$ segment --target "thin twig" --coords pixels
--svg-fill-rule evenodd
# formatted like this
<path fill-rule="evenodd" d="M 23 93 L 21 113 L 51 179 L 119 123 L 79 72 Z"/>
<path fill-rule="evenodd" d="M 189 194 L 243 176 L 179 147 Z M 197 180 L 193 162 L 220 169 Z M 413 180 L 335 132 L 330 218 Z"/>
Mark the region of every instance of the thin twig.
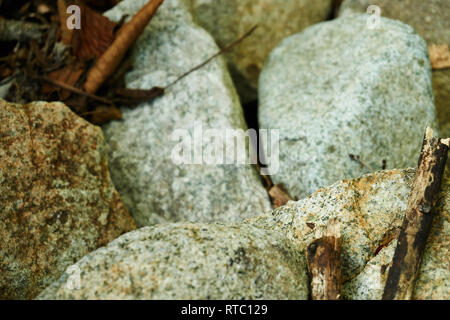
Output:
<path fill-rule="evenodd" d="M 253 33 L 258 26 L 256 25 L 253 27 L 242 36 L 216 53 L 200 64 L 191 69 L 180 76 L 174 81 L 165 87 L 166 90 L 190 74 L 195 71 L 201 68 L 210 62 L 217 57 L 224 53 L 228 51 L 248 37 Z"/>
<path fill-rule="evenodd" d="M 76 94 L 88 97 L 89 98 L 109 105 L 113 105 L 113 103 L 107 99 L 101 97 L 93 94 L 88 93 L 82 90 L 66 84 L 57 80 L 54 80 L 45 76 L 34 76 L 33 78 L 47 82 L 51 84 L 62 88 Z"/>
<path fill-rule="evenodd" d="M 350 159 L 357 162 L 362 166 L 367 168 L 371 171 L 374 171 L 374 169 L 370 166 L 364 162 L 360 159 L 360 156 L 352 154 L 349 154 Z"/>

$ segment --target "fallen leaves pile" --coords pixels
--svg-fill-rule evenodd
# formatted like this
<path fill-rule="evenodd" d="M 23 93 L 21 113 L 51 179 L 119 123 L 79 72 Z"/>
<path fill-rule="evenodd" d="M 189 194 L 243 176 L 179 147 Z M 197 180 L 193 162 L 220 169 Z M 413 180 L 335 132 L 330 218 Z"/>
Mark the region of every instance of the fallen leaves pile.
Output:
<path fill-rule="evenodd" d="M 151 0 L 134 16 L 127 23 L 123 23 L 128 17 L 124 16 L 119 23 L 111 21 L 101 13 L 117 4 L 119 0 L 94 1 L 90 0 L 78 1 L 60 0 L 20 1 L 0 0 L 0 91 L 5 90 L 4 98 L 10 102 L 25 103 L 38 100 L 51 101 L 62 101 L 76 113 L 94 124 L 102 124 L 112 120 L 121 119 L 122 115 L 117 105 L 133 106 L 140 102 L 149 100 L 164 93 L 164 88 L 154 88 L 147 90 L 133 90 L 125 88 L 123 79 L 126 72 L 131 69 L 132 65 L 128 55 L 129 50 L 152 18 L 163 0 Z M 69 10 L 74 4 L 79 10 L 79 28 L 69 28 L 71 24 L 76 25 L 75 11 Z"/>

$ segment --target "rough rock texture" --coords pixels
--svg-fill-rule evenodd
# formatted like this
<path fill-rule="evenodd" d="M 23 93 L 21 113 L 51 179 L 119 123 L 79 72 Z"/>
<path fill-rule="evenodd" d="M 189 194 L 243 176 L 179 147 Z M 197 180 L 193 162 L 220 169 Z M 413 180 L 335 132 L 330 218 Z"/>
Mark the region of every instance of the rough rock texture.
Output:
<path fill-rule="evenodd" d="M 176 129 L 188 129 L 192 138 L 195 121 L 201 122 L 204 130 L 212 128 L 221 130 L 245 127 L 242 110 L 230 77 L 223 60 L 219 58 L 173 85 L 164 96 L 149 103 L 142 104 L 133 110 L 123 109 L 123 121 L 114 122 L 104 128 L 109 150 L 111 175 L 124 201 L 139 226 L 172 221 L 236 221 L 270 209 L 270 202 L 255 169 L 248 165 L 175 165 L 170 155 L 179 141 L 170 137 Z M 186 2 L 181 0 L 166 0 L 138 41 L 133 52 L 134 70 L 127 74 L 126 81 L 130 88 L 147 88 L 166 85 L 188 70 L 200 63 L 219 49 L 206 31 L 194 24 Z M 118 20 L 125 14 L 133 15 L 146 1 L 123 1 L 106 15 L 114 20 Z"/>
<path fill-rule="evenodd" d="M 357 300 L 381 300 L 389 271 L 397 243 L 397 239 L 393 239 L 386 248 L 381 249 L 381 251 L 367 263 L 362 272 L 352 279 L 343 285 L 343 294 L 345 298 Z M 440 287 L 442 283 L 434 282 Z"/>
<path fill-rule="evenodd" d="M 249 226 L 232 226 L 197 224 L 169 224 L 152 227 L 145 227 L 122 236 L 107 246 L 88 255 L 75 264 L 81 270 L 79 290 L 67 290 L 67 283 L 70 278 L 70 273 L 63 274 L 60 279 L 47 288 L 37 299 L 269 299 L 308 299 L 308 282 L 304 257 L 295 250 L 286 239 L 275 232 L 267 231 Z"/>
<path fill-rule="evenodd" d="M 199 0 L 191 0 L 196 18 L 205 29 L 210 32 L 221 47 L 233 42 L 257 24 L 259 28 L 248 38 L 232 50 L 227 56 L 231 73 L 235 82 L 242 101 L 246 102 L 257 98 L 258 79 L 264 62 L 272 49 L 284 38 L 302 30 L 315 23 L 328 19 L 332 10 L 332 0 Z"/>
<path fill-rule="evenodd" d="M 280 129 L 280 172 L 272 177 L 274 183 L 283 183 L 292 196 L 300 198 L 341 179 L 356 177 L 381 168 L 383 160 L 387 160 L 387 168 L 402 168 L 416 165 L 426 125 L 437 126 L 431 84 L 431 75 L 426 44 L 410 27 L 398 21 L 382 18 L 382 27 L 376 30 L 366 28 L 367 15 L 353 15 L 313 26 L 301 33 L 285 39 L 271 54 L 260 77 L 260 99 L 259 120 L 261 128 Z M 372 170 L 350 159 L 349 154 L 358 155 Z"/>
<path fill-rule="evenodd" d="M 427 41 L 428 45 L 435 44 L 446 44 L 450 45 L 450 1 L 446 0 L 404 0 L 400 1 L 384 0 L 345 0 L 342 5 L 339 14 L 343 16 L 358 12 L 366 12 L 369 5 L 378 5 L 381 10 L 381 15 L 388 18 L 397 19 L 413 27 L 415 31 Z M 444 136 L 450 136 L 450 69 L 433 71 L 433 86 L 436 106 L 442 134 Z"/>
<path fill-rule="evenodd" d="M 381 298 L 389 267 L 395 249 L 396 233 L 401 226 L 406 208 L 415 170 L 403 170 L 381 171 L 352 180 L 343 180 L 327 188 L 321 189 L 307 198 L 296 202 L 289 202 L 286 206 L 278 208 L 272 213 L 254 218 L 247 222 L 255 226 L 284 233 L 299 250 L 303 251 L 313 240 L 321 237 L 326 230 L 327 223 L 333 218 L 340 226 L 342 241 L 342 269 L 344 285 L 344 296 L 348 299 L 377 299 Z M 442 190 L 433 225 L 427 244 L 414 296 L 415 299 L 448 299 L 450 295 L 450 260 L 450 178 L 448 174 L 442 185 Z"/>
<path fill-rule="evenodd" d="M 0 98 L 0 237 L 2 241 L 0 248 L 0 298 L 13 298 L 17 299 L 32 298 L 61 275 L 67 266 L 72 264 L 89 252 L 108 243 L 122 234 L 135 228 L 134 222 L 124 206 L 109 177 L 105 143 L 100 128 L 92 125 L 75 115 L 64 104 L 39 102 L 24 105 L 10 104 Z"/>

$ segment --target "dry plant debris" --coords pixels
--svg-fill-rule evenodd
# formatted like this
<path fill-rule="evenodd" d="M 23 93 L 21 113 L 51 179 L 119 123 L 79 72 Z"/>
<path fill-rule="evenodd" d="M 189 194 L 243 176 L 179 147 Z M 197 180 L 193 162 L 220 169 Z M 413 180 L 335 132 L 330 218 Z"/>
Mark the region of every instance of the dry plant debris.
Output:
<path fill-rule="evenodd" d="M 431 65 L 433 70 L 436 70 L 450 68 L 450 53 L 448 45 L 437 45 L 433 44 L 428 47 Z"/>
<path fill-rule="evenodd" d="M 0 54 L 0 85 L 10 84 L 9 92 L 4 98 L 10 102 L 25 103 L 38 100 L 50 101 L 55 100 L 62 101 L 78 114 L 96 125 L 122 118 L 117 104 L 132 106 L 140 102 L 152 99 L 164 93 L 162 88 L 154 88 L 147 90 L 130 90 L 124 88 L 123 76 L 132 66 L 126 56 L 129 50 L 164 0 L 151 0 L 125 25 L 111 21 L 96 10 L 106 10 L 120 1 L 71 1 L 67 0 L 49 1 L 42 0 L 34 2 L 27 2 L 11 11 L 9 6 L 7 13 L 0 2 L 0 40 L 2 47 Z M 81 29 L 69 29 L 67 22 L 72 14 L 67 12 L 67 8 L 75 4 L 80 10 Z M 106 78 L 108 80 L 102 88 Z"/>

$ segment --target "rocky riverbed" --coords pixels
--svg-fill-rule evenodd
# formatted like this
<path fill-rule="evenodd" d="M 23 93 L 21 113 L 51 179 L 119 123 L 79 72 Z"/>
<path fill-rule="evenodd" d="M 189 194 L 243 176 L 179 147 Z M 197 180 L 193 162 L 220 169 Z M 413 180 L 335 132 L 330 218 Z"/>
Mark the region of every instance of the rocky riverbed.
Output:
<path fill-rule="evenodd" d="M 331 221 L 339 226 L 341 240 L 342 298 L 347 299 L 381 299 L 408 203 L 426 126 L 445 139 L 450 133 L 450 69 L 432 70 L 428 46 L 450 44 L 449 1 L 371 1 L 381 9 L 381 18 L 367 13 L 368 1 L 344 0 L 338 11 L 334 1 L 226 0 L 165 0 L 131 50 L 132 67 L 124 77 L 128 89 L 166 88 L 164 95 L 132 107 L 122 106 L 122 119 L 98 126 L 85 121 L 60 102 L 13 103 L 0 99 L 0 262 L 0 299 L 309 299 L 310 279 L 306 259 L 308 245 L 324 235 Z M 413 292 L 413 299 L 450 299 L 450 168 L 448 164 L 434 209 L 434 218 Z M 122 0 L 104 15 L 113 21 L 120 21 L 124 15 L 132 16 L 148 1 Z M 257 24 L 255 32 L 239 44 L 181 79 L 180 75 L 202 63 Z M 276 184 L 290 200 L 278 208 L 271 189 Z"/>

